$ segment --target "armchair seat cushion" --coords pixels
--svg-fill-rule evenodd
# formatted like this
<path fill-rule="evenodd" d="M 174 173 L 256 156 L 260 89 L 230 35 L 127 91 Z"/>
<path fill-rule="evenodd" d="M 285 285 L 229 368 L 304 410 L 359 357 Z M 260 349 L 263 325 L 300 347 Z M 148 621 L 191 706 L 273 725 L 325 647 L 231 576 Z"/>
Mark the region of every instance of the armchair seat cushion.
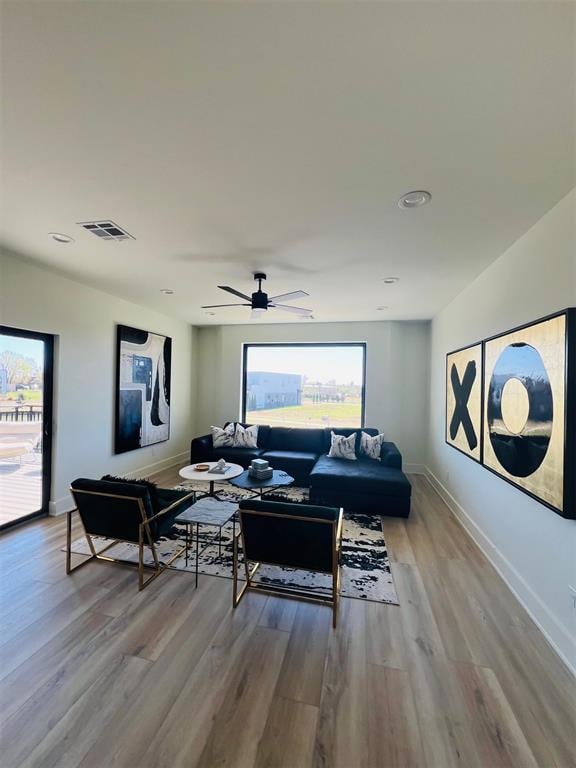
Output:
<path fill-rule="evenodd" d="M 151 518 L 156 513 L 151 502 L 149 489 L 141 483 L 136 483 L 78 478 L 71 483 L 72 490 L 77 494 L 75 498 L 84 527 L 89 534 L 129 541 L 138 542 L 138 526 L 142 519 L 139 504 L 133 500 L 140 500 L 146 518 Z M 156 539 L 156 525 L 150 524 L 151 534 Z"/>
<path fill-rule="evenodd" d="M 146 481 L 123 480 L 119 478 L 98 480 L 79 478 L 71 483 L 72 488 L 78 495 L 76 499 L 85 530 L 90 534 L 136 542 L 138 541 L 138 527 L 142 520 L 140 508 L 136 500 L 140 500 L 147 520 L 180 499 L 184 499 L 190 492 L 159 488 Z M 177 505 L 165 516 L 152 521 L 149 526 L 152 539 L 156 541 L 160 536 L 165 535 L 171 530 L 175 517 L 192 503 L 189 499 L 181 505 Z M 155 506 L 152 503 L 150 490 L 154 490 Z"/>
<path fill-rule="evenodd" d="M 333 566 L 333 531 L 339 516 L 339 509 L 320 506 L 248 499 L 240 502 L 240 517 L 245 546 L 244 553 L 247 560 L 331 573 Z"/>
<path fill-rule="evenodd" d="M 304 451 L 318 455 L 322 452 L 324 443 L 324 429 L 316 428 L 303 428 L 275 427 L 270 430 L 270 434 L 267 445 L 267 450 L 272 451 L 278 451 L 299 452 Z"/>
<path fill-rule="evenodd" d="M 354 489 L 359 493 L 376 492 L 388 496 L 410 497 L 411 491 L 410 483 L 402 472 L 398 469 L 384 466 L 379 462 L 371 459 L 360 459 L 355 462 L 350 462 L 339 459 L 329 458 L 326 454 L 319 458 L 311 472 L 310 479 L 311 486 L 316 489 L 328 488 L 333 491 L 337 490 L 346 492 Z"/>

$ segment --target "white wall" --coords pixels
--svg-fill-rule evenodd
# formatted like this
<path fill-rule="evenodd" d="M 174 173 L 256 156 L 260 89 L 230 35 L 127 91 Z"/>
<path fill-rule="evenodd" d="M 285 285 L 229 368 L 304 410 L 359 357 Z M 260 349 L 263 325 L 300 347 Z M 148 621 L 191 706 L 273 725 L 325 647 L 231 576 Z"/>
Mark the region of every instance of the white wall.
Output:
<path fill-rule="evenodd" d="M 365 425 L 381 428 L 390 440 L 396 442 L 407 465 L 423 465 L 425 456 L 425 436 L 428 419 L 428 382 L 429 322 L 359 322 L 357 323 L 265 325 L 220 326 L 200 328 L 198 334 L 198 363 L 201 373 L 198 392 L 200 406 L 197 411 L 196 434 L 205 433 L 211 424 L 221 424 L 240 415 L 242 348 L 243 342 L 303 342 L 350 341 L 367 342 L 366 398 Z"/>
<path fill-rule="evenodd" d="M 445 354 L 452 350 L 566 307 L 576 305 L 576 236 L 575 227 L 576 191 L 572 191 L 510 248 L 433 320 L 431 347 L 430 425 L 428 466 L 471 531 L 493 560 L 502 574 L 567 661 L 576 668 L 576 617 L 568 587 L 576 584 L 576 521 L 564 519 L 444 443 Z"/>
<path fill-rule="evenodd" d="M 4 253 L 0 255 L 0 324 L 57 335 L 55 358 L 55 420 L 51 512 L 59 512 L 71 507 L 68 483 L 77 476 L 98 477 L 105 473 L 124 474 L 156 471 L 186 457 L 193 429 L 195 394 L 195 330 L 188 324 L 96 290 Z M 169 441 L 120 455 L 113 455 L 115 356 L 115 324 L 126 324 L 172 337 L 171 437 Z"/>

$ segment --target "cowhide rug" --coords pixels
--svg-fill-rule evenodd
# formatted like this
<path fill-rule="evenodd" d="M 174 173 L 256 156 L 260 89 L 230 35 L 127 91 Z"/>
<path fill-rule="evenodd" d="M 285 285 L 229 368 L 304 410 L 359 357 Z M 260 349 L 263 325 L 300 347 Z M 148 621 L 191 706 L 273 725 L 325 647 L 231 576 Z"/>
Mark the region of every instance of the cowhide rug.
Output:
<path fill-rule="evenodd" d="M 382 530 L 381 516 L 344 513 L 341 572 L 341 596 L 397 605 L 398 600 L 391 572 Z M 200 547 L 204 549 L 199 559 L 199 573 L 232 579 L 233 562 L 232 549 L 232 521 L 222 528 L 222 553 L 219 557 L 218 529 L 211 526 L 200 526 Z M 331 588 L 331 577 L 299 570 L 262 565 L 257 573 L 254 581 L 271 584 L 280 584 L 297 588 L 305 587 L 321 594 L 328 594 Z M 170 537 L 163 538 L 158 546 L 159 557 L 161 561 L 167 560 L 185 541 L 186 527 L 176 524 Z M 267 499 L 302 503 L 308 500 L 308 490 L 291 486 L 266 495 Z M 105 555 L 128 562 L 137 562 L 138 554 L 137 544 L 121 543 L 107 551 Z M 222 501 L 236 501 L 252 496 L 250 492 L 235 488 L 227 483 L 216 483 L 216 492 Z M 195 567 L 194 549 L 192 547 L 187 567 L 184 555 L 176 559 L 170 566 L 174 569 L 194 573 Z M 83 536 L 72 543 L 72 552 L 79 554 L 89 554 L 88 544 Z M 191 481 L 175 486 L 181 490 L 195 490 L 202 493 L 206 490 L 206 484 Z M 102 537 L 92 537 L 97 551 L 107 544 L 108 540 Z M 153 563 L 151 554 L 146 551 L 145 563 Z M 243 581 L 243 562 L 241 558 L 239 577 Z"/>

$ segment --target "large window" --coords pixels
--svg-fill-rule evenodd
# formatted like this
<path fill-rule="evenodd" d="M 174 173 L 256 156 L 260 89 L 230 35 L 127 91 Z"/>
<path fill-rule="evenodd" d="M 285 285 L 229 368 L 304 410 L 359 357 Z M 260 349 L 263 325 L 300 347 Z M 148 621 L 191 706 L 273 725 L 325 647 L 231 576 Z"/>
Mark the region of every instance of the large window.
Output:
<path fill-rule="evenodd" d="M 364 423 L 364 393 L 366 345 L 361 343 L 332 344 L 244 344 L 242 404 L 242 418 L 244 422 L 276 426 L 311 427 L 362 427 Z"/>

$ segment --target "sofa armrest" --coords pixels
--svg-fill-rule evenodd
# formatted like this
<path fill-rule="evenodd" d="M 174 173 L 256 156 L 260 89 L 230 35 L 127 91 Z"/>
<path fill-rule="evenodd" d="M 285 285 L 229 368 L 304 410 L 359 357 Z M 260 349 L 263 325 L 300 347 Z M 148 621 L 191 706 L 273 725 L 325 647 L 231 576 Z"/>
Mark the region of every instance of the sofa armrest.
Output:
<path fill-rule="evenodd" d="M 393 468 L 402 469 L 402 456 L 394 443 L 390 442 L 383 442 L 382 444 L 380 457 L 382 465 Z"/>
<path fill-rule="evenodd" d="M 194 438 L 191 442 L 191 451 L 190 456 L 192 464 L 200 462 L 212 461 L 213 449 L 212 434 L 206 435 Z"/>

